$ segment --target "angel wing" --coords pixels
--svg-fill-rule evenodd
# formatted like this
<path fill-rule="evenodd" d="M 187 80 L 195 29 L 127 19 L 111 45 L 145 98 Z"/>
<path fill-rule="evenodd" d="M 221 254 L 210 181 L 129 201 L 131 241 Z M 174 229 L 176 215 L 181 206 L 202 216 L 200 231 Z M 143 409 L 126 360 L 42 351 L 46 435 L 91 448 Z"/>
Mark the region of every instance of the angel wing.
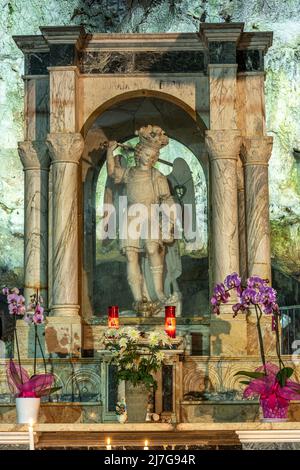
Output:
<path fill-rule="evenodd" d="M 195 191 L 193 179 L 193 175 L 187 162 L 182 158 L 176 158 L 173 163 L 173 168 L 171 173 L 167 177 L 169 184 L 171 193 L 176 203 L 180 205 L 182 209 L 182 226 L 184 239 L 187 244 L 195 242 L 196 238 L 197 226 L 195 196 Z"/>

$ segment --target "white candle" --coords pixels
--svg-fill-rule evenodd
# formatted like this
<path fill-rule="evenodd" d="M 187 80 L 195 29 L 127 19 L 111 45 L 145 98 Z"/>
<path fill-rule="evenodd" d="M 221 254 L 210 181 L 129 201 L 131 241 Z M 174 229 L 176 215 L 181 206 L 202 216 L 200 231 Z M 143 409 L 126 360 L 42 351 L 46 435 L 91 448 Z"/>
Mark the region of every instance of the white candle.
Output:
<path fill-rule="evenodd" d="M 33 420 L 31 420 L 30 419 L 28 428 L 29 436 L 29 450 L 35 450 L 34 444 L 34 440 L 33 425 Z"/>
<path fill-rule="evenodd" d="M 148 440 L 145 440 L 144 445 L 144 450 L 149 450 L 148 444 Z"/>
<path fill-rule="evenodd" d="M 111 441 L 111 439 L 109 438 L 107 438 L 106 443 L 106 449 L 108 450 L 112 450 Z"/>

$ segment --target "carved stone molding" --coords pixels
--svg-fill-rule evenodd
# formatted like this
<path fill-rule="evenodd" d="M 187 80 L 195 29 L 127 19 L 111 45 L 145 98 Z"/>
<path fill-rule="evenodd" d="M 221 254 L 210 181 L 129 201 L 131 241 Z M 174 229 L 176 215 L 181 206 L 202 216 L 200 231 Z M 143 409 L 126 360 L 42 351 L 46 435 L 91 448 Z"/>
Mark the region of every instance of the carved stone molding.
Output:
<path fill-rule="evenodd" d="M 50 156 L 53 163 L 71 163 L 78 164 L 84 148 L 84 139 L 80 133 L 52 133 L 47 135 L 47 144 L 50 152 Z"/>
<path fill-rule="evenodd" d="M 205 132 L 205 141 L 209 154 L 210 160 L 229 159 L 237 160 L 239 154 L 241 141 L 240 130 L 209 130 Z"/>
<path fill-rule="evenodd" d="M 267 166 L 270 158 L 272 149 L 273 141 L 273 137 L 269 136 L 260 136 L 258 137 L 248 138 L 244 138 L 241 148 L 241 158 L 244 165 L 258 165 Z"/>
<path fill-rule="evenodd" d="M 26 141 L 18 142 L 18 150 L 19 156 L 25 170 L 31 170 L 35 169 L 42 170 L 49 170 L 50 161 L 48 148 L 45 141 L 31 141 Z"/>

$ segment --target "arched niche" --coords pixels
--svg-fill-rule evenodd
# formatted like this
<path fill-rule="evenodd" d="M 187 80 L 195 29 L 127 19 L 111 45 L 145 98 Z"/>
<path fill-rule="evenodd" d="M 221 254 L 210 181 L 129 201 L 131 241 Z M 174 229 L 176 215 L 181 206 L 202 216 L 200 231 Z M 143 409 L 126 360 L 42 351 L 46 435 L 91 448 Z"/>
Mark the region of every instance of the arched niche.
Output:
<path fill-rule="evenodd" d="M 208 170 L 208 162 L 204 144 L 204 125 L 200 119 L 197 123 L 183 108 L 172 102 L 152 96 L 141 96 L 126 100 L 122 99 L 95 118 L 85 138 L 85 148 L 82 160 L 83 215 L 83 247 L 82 298 L 82 311 L 87 318 L 95 314 L 106 314 L 95 307 L 95 288 L 99 290 L 95 277 L 101 275 L 96 265 L 96 211 L 98 206 L 96 198 L 96 191 L 99 175 L 105 162 L 106 154 L 103 143 L 109 140 L 116 140 L 123 143 L 133 138 L 137 129 L 148 124 L 155 124 L 162 127 L 172 142 L 177 142 L 201 165 L 207 188 Z M 207 257 L 201 261 L 205 274 L 200 274 L 206 278 L 198 281 L 206 284 L 200 296 L 202 300 L 199 304 L 201 308 L 206 310 L 205 297 L 207 292 L 208 298 L 208 264 Z M 120 270 L 125 273 L 124 266 L 120 267 L 110 265 L 112 282 L 118 283 L 118 274 Z M 197 271 L 194 261 L 191 271 Z"/>

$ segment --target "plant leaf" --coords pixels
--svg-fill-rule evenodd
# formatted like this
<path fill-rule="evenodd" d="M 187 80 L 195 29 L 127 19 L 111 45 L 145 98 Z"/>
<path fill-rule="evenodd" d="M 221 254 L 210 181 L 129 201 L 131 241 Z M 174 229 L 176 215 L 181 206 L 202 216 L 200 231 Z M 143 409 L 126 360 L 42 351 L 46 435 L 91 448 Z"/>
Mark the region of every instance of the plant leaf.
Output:
<path fill-rule="evenodd" d="M 241 384 L 248 385 L 252 382 L 248 381 L 240 381 L 239 383 Z"/>
<path fill-rule="evenodd" d="M 265 377 L 265 374 L 261 372 L 242 371 L 241 371 L 238 372 L 233 375 L 235 376 L 239 375 L 243 375 L 247 377 L 254 378 L 260 378 Z"/>
<path fill-rule="evenodd" d="M 292 368 L 288 367 L 285 367 L 279 371 L 276 376 L 277 379 L 281 387 L 284 387 L 286 383 L 287 379 L 293 375 L 294 371 Z"/>
<path fill-rule="evenodd" d="M 40 397 L 49 395 L 55 393 L 63 388 L 61 387 L 52 387 L 54 388 L 49 388 L 42 390 L 37 393 L 36 392 L 37 397 Z"/>

